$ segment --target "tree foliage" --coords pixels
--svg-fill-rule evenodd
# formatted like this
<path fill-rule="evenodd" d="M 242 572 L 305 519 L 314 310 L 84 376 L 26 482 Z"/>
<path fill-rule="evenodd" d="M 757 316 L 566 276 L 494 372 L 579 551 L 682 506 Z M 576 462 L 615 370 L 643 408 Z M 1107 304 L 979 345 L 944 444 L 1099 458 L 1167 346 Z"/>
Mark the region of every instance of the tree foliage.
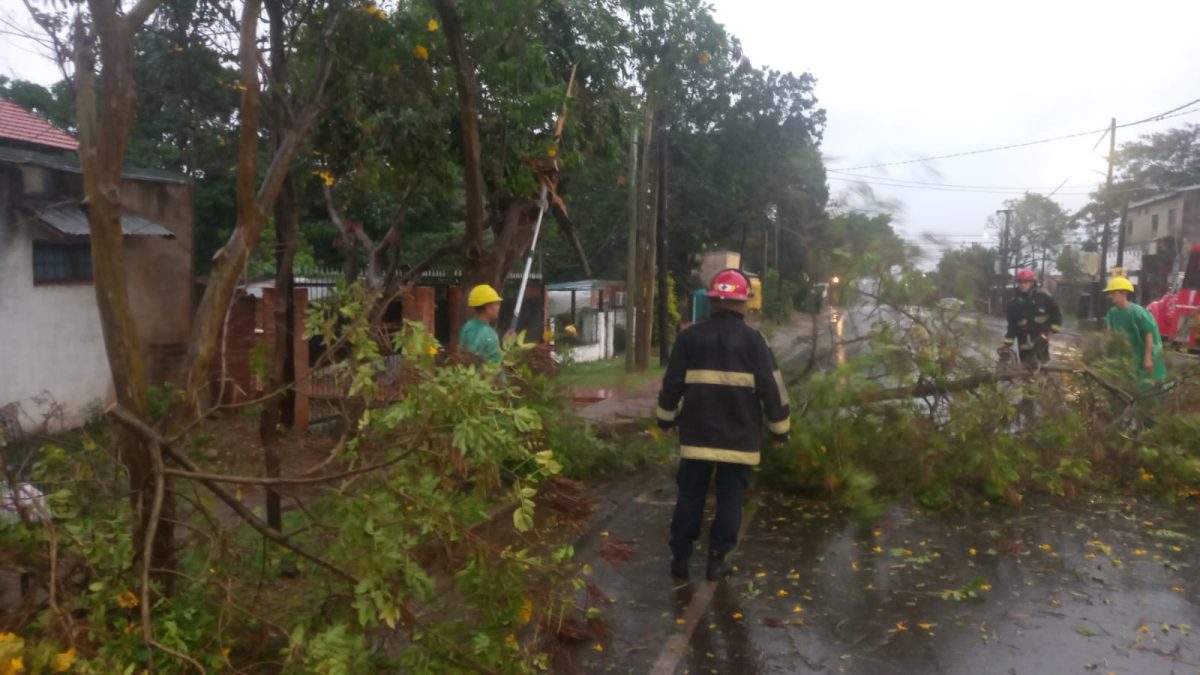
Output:
<path fill-rule="evenodd" d="M 957 298 L 969 303 L 981 298 L 986 298 L 995 288 L 999 280 L 995 272 L 995 264 L 998 260 L 996 251 L 976 243 L 968 247 L 946 250 L 937 265 L 936 274 L 938 289 L 941 296 Z"/>

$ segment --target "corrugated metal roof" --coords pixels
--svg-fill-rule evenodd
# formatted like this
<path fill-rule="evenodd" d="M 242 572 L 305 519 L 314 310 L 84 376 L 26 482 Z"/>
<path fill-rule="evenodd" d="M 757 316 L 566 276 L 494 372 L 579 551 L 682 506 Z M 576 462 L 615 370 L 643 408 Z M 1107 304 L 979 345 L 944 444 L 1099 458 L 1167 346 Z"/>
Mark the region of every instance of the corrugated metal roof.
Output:
<path fill-rule="evenodd" d="M 0 97 L 0 138 L 9 139 L 58 149 L 77 150 L 78 142 L 73 136 L 8 100 Z"/>
<path fill-rule="evenodd" d="M 38 166 L 77 174 L 81 174 L 81 168 L 77 159 L 72 156 L 56 155 L 23 149 L 7 147 L 0 145 L 0 163 L 21 164 Z M 125 167 L 122 172 L 122 176 L 126 178 L 156 182 L 183 184 L 190 184 L 190 179 L 185 176 L 164 171 L 131 167 Z"/>
<path fill-rule="evenodd" d="M 619 287 L 623 287 L 624 281 L 613 281 L 592 279 L 569 282 L 563 282 L 548 284 L 546 287 L 548 291 L 591 291 Z"/>
<path fill-rule="evenodd" d="M 86 215 L 77 205 L 59 205 L 46 208 L 37 212 L 37 218 L 61 233 L 70 236 L 89 236 L 90 232 Z M 127 212 L 122 217 L 121 223 L 123 234 L 127 236 L 159 236 L 174 239 L 174 234 L 162 225 L 138 215 Z"/>
<path fill-rule="evenodd" d="M 1200 189 L 1200 185 L 1192 185 L 1161 193 L 1145 199 L 1130 203 L 1128 207 L 1134 208 L 1176 197 L 1180 194 Z"/>

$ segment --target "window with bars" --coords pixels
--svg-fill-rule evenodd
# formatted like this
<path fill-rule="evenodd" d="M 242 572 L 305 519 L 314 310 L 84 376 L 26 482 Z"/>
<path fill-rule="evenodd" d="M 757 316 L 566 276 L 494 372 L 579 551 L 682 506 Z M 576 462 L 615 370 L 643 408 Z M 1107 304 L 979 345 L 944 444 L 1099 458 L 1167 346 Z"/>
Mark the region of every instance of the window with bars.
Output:
<path fill-rule="evenodd" d="M 35 241 L 33 247 L 33 280 L 35 284 L 45 284 L 91 282 L 93 278 L 90 244 L 65 244 Z"/>

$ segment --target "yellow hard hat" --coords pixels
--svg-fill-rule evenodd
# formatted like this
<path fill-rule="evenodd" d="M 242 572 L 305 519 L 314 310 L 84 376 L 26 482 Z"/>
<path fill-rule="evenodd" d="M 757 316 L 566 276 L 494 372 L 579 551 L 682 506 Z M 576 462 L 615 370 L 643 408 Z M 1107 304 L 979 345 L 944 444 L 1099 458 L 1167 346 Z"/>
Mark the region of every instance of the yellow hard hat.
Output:
<path fill-rule="evenodd" d="M 1107 293 L 1115 291 L 1123 291 L 1133 293 L 1134 291 L 1134 287 L 1128 279 L 1124 277 L 1113 277 L 1103 291 L 1103 292 Z"/>
<path fill-rule="evenodd" d="M 469 293 L 467 303 L 469 307 L 479 307 L 493 303 L 502 301 L 501 296 L 489 285 L 476 285 Z"/>

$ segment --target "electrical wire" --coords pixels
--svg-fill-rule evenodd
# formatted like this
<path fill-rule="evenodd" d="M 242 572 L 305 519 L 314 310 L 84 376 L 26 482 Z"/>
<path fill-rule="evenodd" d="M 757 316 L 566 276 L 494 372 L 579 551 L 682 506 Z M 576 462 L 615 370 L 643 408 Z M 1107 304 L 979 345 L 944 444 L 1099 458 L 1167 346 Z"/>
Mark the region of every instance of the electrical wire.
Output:
<path fill-rule="evenodd" d="M 1024 142 L 993 147 L 906 160 L 848 167 L 842 169 L 846 171 L 853 171 L 911 164 L 1015 149 L 1088 136 L 1108 130 L 1106 128 L 1098 129 Z M 1191 110 L 1184 110 L 1200 102 L 1199 98 L 1164 112 L 1132 122 L 1117 125 L 1117 128 L 1126 128 L 1192 113 L 1200 112 L 1200 108 Z"/>
<path fill-rule="evenodd" d="M 973 194 L 1021 195 L 1035 190 L 1001 189 L 984 189 L 962 188 L 950 185 L 929 184 L 931 185 L 896 183 L 885 179 L 868 181 L 860 179 L 844 177 L 836 175 L 829 175 L 828 180 L 857 184 L 863 184 L 878 187 L 887 187 Z M 1063 194 L 1074 196 L 1088 196 L 1089 192 L 1072 192 Z"/>
<path fill-rule="evenodd" d="M 853 173 L 835 169 L 827 169 L 827 173 L 830 173 L 867 180 L 882 180 L 890 182 L 929 186 L 970 189 L 1025 191 L 1036 191 L 1050 189 L 1043 187 L 984 185 L 976 185 L 941 183 L 889 177 L 885 176 Z M 1070 186 L 1071 189 L 1077 189 L 1092 188 L 1092 185 L 1081 184 Z"/>

